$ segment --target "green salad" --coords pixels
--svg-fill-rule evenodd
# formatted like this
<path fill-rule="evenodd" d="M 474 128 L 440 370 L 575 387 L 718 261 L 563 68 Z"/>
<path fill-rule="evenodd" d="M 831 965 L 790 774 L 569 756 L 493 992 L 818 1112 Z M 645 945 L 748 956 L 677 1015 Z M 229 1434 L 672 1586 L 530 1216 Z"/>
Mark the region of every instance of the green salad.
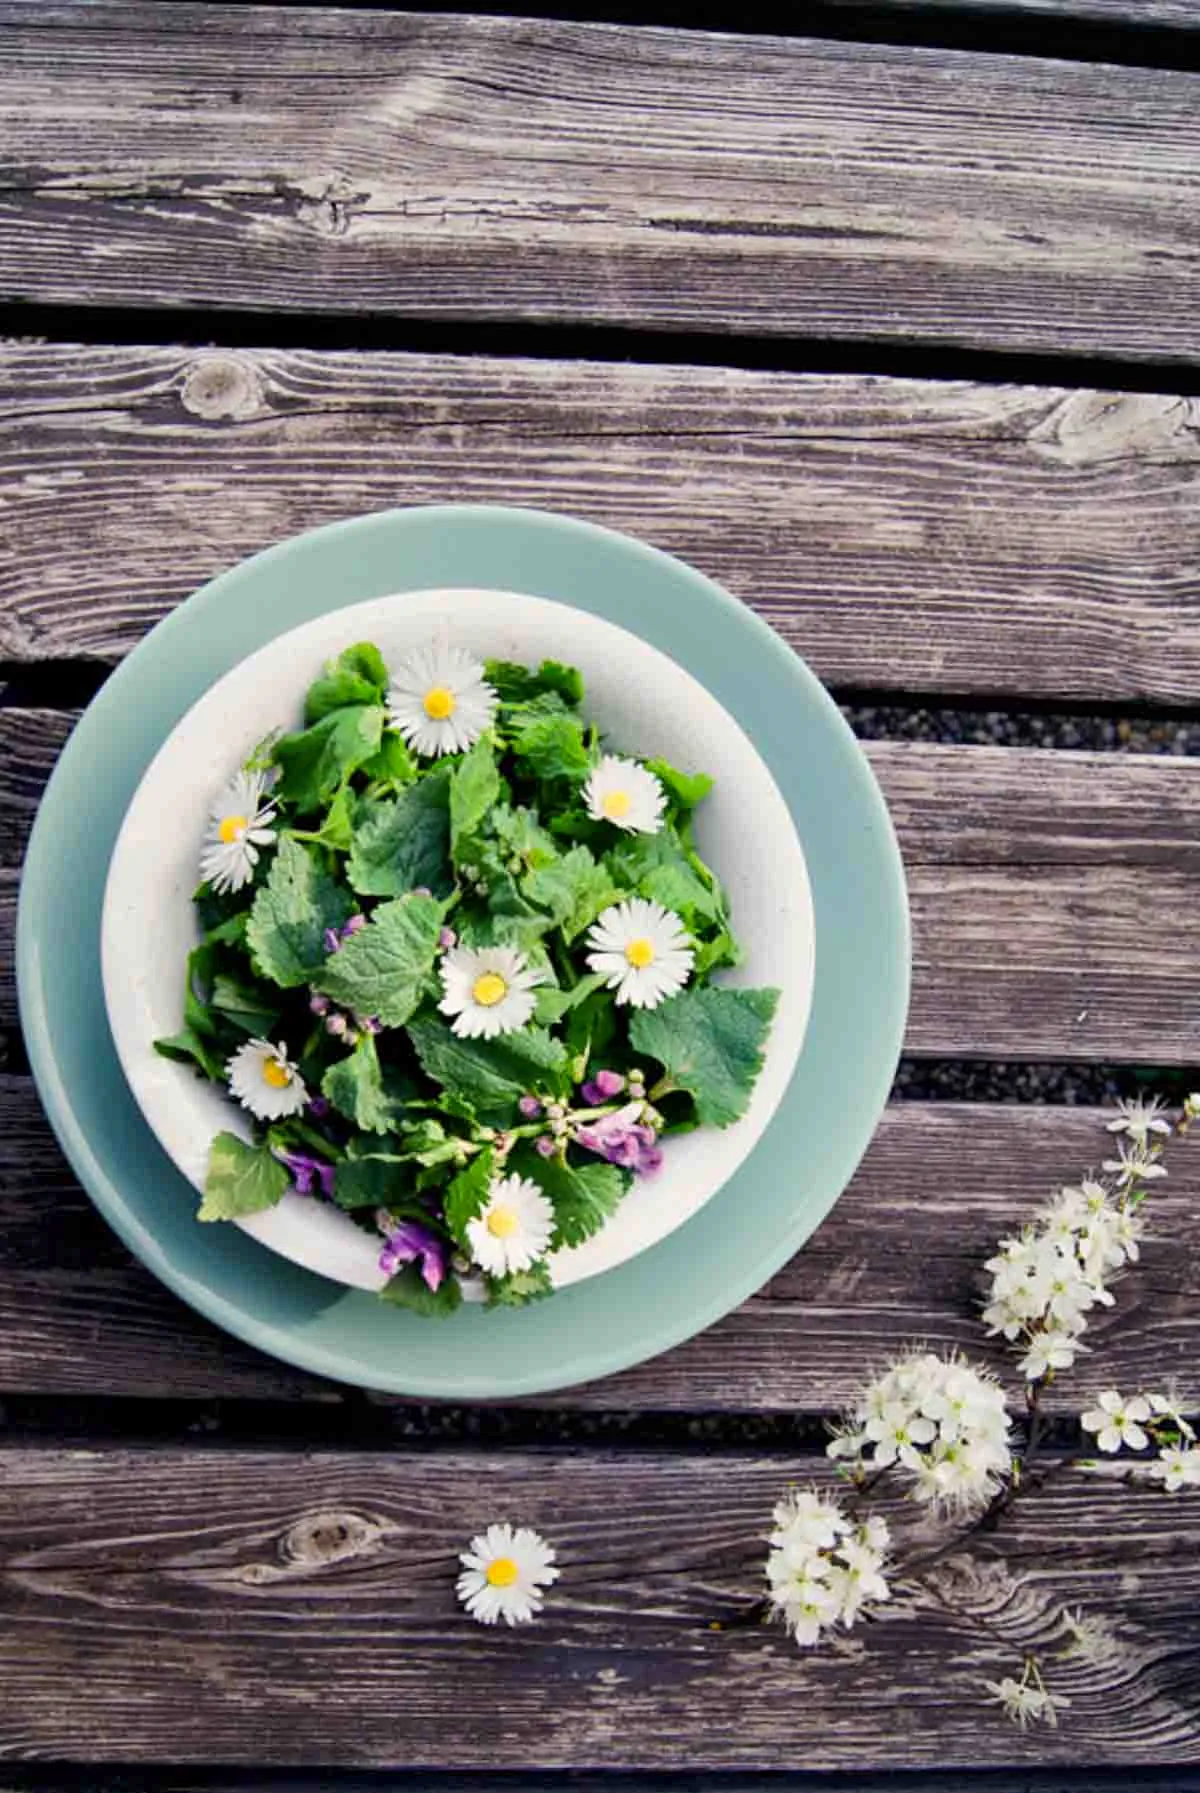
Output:
<path fill-rule="evenodd" d="M 220 1085 L 251 1119 L 253 1143 L 228 1130 L 213 1138 L 199 1219 L 230 1220 L 272 1207 L 290 1190 L 344 1209 L 377 1247 L 384 1299 L 430 1315 L 453 1311 L 470 1279 L 491 1306 L 519 1305 L 551 1293 L 550 1253 L 584 1242 L 611 1218 L 636 1178 L 655 1175 L 674 1135 L 702 1126 L 726 1127 L 744 1114 L 761 1067 L 778 991 L 722 988 L 713 975 L 740 958 L 722 885 L 694 848 L 692 816 L 712 787 L 707 776 L 613 750 L 585 715 L 583 678 L 569 665 L 480 661 L 442 640 L 390 670 L 373 644 L 354 644 L 328 665 L 306 693 L 303 728 L 264 741 L 213 802 L 194 899 L 200 940 L 187 959 L 182 1029 L 154 1046 Z"/>

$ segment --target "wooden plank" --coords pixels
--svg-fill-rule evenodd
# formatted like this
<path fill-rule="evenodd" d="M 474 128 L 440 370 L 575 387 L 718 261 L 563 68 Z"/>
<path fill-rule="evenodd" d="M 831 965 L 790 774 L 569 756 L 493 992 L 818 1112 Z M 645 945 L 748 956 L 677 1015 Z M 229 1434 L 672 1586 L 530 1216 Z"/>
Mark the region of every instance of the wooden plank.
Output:
<path fill-rule="evenodd" d="M 934 50 L 502 18 L 176 5 L 167 13 L 127 4 L 28 7 L 10 2 L 0 13 L 9 83 L 1 122 L 3 292 L 25 302 L 215 306 L 468 320 L 525 319 L 1190 359 L 1196 357 L 1198 85 L 1187 73 Z"/>
<path fill-rule="evenodd" d="M 906 1588 L 877 1622 L 802 1658 L 780 1633 L 753 1626 L 714 1631 L 710 1623 L 756 1593 L 770 1509 L 785 1486 L 810 1467 L 803 1460 L 622 1453 L 287 1453 L 174 1450 L 97 1452 L 10 1450 L 0 1455 L 0 1659 L 6 1692 L 0 1752 L 73 1761 L 375 1765 L 407 1768 L 810 1769 L 1200 1761 L 1200 1639 L 1193 1619 L 1200 1588 L 1200 1503 L 1061 1474 L 1022 1504 L 996 1538 L 943 1566 L 932 1592 Z M 537 1626 L 516 1636 L 485 1632 L 455 1606 L 456 1554 L 479 1526 L 501 1515 L 540 1527 L 559 1548 L 563 1573 Z M 1115 1635 L 1103 1651 L 1047 1666 L 1053 1684 L 1073 1702 L 1060 1732 L 1021 1733 L 987 1704 L 983 1681 L 1011 1671 L 1027 1648 L 1061 1652 L 1067 1606 L 1103 1616 Z M 909 1555 L 929 1537 L 892 1504 Z"/>
<path fill-rule="evenodd" d="M 914 932 L 914 994 L 905 1048 L 913 1054 L 1187 1064 L 1195 1060 L 1194 945 L 1185 920 L 1194 904 L 1200 835 L 1200 763 L 1188 760 L 874 742 L 869 752 L 895 814 L 907 867 Z M 14 816 L 13 845 L 18 844 L 45 769 L 45 756 L 69 725 L 68 717 L 0 711 L 0 787 L 10 767 L 9 794 L 0 805 Z M 15 875 L 0 868 L 0 1028 L 17 1020 L 12 968 Z"/>
<path fill-rule="evenodd" d="M 761 1293 L 706 1334 L 621 1376 L 535 1404 L 595 1409 L 831 1412 L 844 1404 L 879 1364 L 917 1337 L 939 1348 L 960 1347 L 1011 1375 L 1010 1355 L 986 1340 L 976 1316 L 982 1265 L 998 1240 L 1056 1189 L 1098 1163 L 1111 1144 L 1096 1110 L 900 1102 L 890 1108 L 855 1180 L 807 1246 Z M 56 1150 L 27 1080 L 0 1078 L 0 1390 L 44 1394 L 104 1392 L 148 1396 L 294 1395 L 327 1388 L 226 1339 L 179 1304 L 129 1258 L 92 1209 Z M 1170 1175 L 1152 1210 L 1151 1235 L 1139 1267 L 1121 1283 L 1117 1308 L 1095 1322 L 1092 1353 L 1049 1394 L 1052 1409 L 1070 1414 L 1105 1387 L 1135 1388 L 1175 1377 L 1199 1404 L 1200 1320 L 1196 1267 L 1200 1262 L 1200 1140 L 1173 1147 Z"/>
<path fill-rule="evenodd" d="M 1027 14 L 1052 24 L 1069 25 L 1074 19 L 1134 28 L 1174 28 L 1185 32 L 1200 29 L 1200 7 L 1195 0 L 875 0 L 875 11 L 894 12 L 901 16 L 909 12 L 942 13 L 955 17 L 978 15 L 981 23 L 991 14 Z M 858 10 L 863 0 L 823 0 L 824 6 Z"/>
<path fill-rule="evenodd" d="M 117 658 L 194 587 L 255 550 L 324 521 L 393 506 L 452 500 L 514 503 L 564 511 L 633 533 L 688 560 L 754 606 L 835 687 L 1110 702 L 1199 700 L 1200 401 L 1164 395 L 746 372 L 723 369 L 460 357 L 9 345 L 0 347 L 0 476 L 7 516 L 0 556 L 0 659 Z"/>

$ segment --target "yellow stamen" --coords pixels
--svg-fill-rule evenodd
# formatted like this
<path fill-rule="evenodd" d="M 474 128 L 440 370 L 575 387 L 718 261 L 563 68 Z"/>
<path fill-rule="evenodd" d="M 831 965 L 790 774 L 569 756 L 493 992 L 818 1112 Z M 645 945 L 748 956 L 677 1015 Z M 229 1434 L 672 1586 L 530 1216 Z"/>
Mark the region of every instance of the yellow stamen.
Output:
<path fill-rule="evenodd" d="M 292 1073 L 286 1064 L 275 1058 L 271 1058 L 263 1060 L 262 1071 L 263 1080 L 271 1087 L 278 1089 L 286 1088 L 292 1080 Z"/>
<path fill-rule="evenodd" d="M 430 719 L 438 721 L 445 720 L 452 716 L 456 708 L 456 698 L 451 690 L 443 686 L 435 686 L 427 691 L 423 700 L 423 708 Z"/>
<path fill-rule="evenodd" d="M 510 1587 L 517 1581 L 519 1572 L 516 1563 L 510 1558 L 501 1557 L 494 1560 L 486 1569 L 486 1581 L 493 1587 Z"/>
<path fill-rule="evenodd" d="M 233 844 L 241 839 L 248 825 L 248 818 L 242 815 L 230 815 L 221 820 L 218 831 L 220 841 L 224 844 Z"/>
<path fill-rule="evenodd" d="M 629 942 L 624 950 L 628 964 L 637 969 L 645 968 L 654 962 L 655 954 L 652 942 L 648 938 L 642 937 Z"/>
<path fill-rule="evenodd" d="M 602 809 L 607 818 L 617 820 L 627 815 L 631 805 L 631 800 L 629 794 L 623 790 L 618 789 L 608 793 L 602 800 Z"/>
<path fill-rule="evenodd" d="M 508 987 L 504 978 L 495 972 L 485 972 L 475 981 L 472 991 L 473 1000 L 480 1006 L 491 1007 L 501 1002 L 507 993 Z"/>
<path fill-rule="evenodd" d="M 518 1226 L 518 1216 L 512 1208 L 504 1205 L 499 1205 L 492 1208 L 487 1218 L 486 1224 L 488 1232 L 495 1238 L 502 1239 L 512 1236 Z"/>

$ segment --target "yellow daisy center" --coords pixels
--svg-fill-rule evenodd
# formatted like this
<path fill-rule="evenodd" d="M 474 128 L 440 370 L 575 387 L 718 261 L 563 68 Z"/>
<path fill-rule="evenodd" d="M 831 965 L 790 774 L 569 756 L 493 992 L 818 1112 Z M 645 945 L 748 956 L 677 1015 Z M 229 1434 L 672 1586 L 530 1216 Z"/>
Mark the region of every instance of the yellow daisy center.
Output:
<path fill-rule="evenodd" d="M 220 822 L 218 832 L 220 840 L 223 844 L 233 844 L 241 839 L 248 825 L 248 818 L 243 815 L 231 815 L 223 818 Z"/>
<path fill-rule="evenodd" d="M 517 1581 L 519 1572 L 515 1560 L 501 1556 L 490 1563 L 486 1571 L 486 1579 L 490 1586 L 503 1588 L 510 1587 Z"/>
<path fill-rule="evenodd" d="M 518 1227 L 518 1216 L 512 1208 L 502 1204 L 492 1208 L 488 1215 L 486 1223 L 488 1232 L 494 1237 L 500 1239 L 511 1237 Z"/>
<path fill-rule="evenodd" d="M 440 721 L 450 718 L 456 709 L 456 699 L 454 693 L 446 686 L 434 686 L 426 692 L 423 701 L 423 706 L 426 714 L 431 720 Z"/>
<path fill-rule="evenodd" d="M 615 789 L 606 794 L 602 801 L 602 808 L 606 818 L 618 820 L 627 815 L 631 806 L 631 800 L 629 795 L 625 790 Z"/>
<path fill-rule="evenodd" d="M 490 1008 L 501 1002 L 507 993 L 508 986 L 504 978 L 496 972 L 485 972 L 476 979 L 472 989 L 472 997 L 477 1005 Z"/>
<path fill-rule="evenodd" d="M 274 1089 L 281 1089 L 287 1087 L 291 1081 L 291 1071 L 286 1064 L 275 1058 L 268 1058 L 263 1061 L 262 1070 L 262 1075 L 264 1082 Z"/>
<path fill-rule="evenodd" d="M 652 964 L 655 958 L 655 951 L 652 943 L 647 937 L 640 937 L 629 942 L 625 948 L 625 956 L 628 963 L 636 969 L 643 969 Z"/>

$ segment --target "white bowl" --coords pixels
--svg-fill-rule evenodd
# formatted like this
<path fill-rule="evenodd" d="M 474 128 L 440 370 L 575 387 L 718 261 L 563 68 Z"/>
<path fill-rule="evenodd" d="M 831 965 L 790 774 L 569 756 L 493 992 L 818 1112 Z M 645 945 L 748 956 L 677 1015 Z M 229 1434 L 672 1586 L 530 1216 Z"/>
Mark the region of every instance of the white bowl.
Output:
<path fill-rule="evenodd" d="M 656 1243 L 694 1214 L 739 1167 L 766 1128 L 796 1066 L 807 1024 L 814 973 L 814 914 L 803 852 L 787 807 L 763 761 L 737 722 L 692 676 L 633 634 L 585 611 L 515 592 L 454 589 L 399 593 L 340 609 L 279 637 L 222 677 L 183 717 L 149 767 L 126 813 L 110 865 L 102 919 L 102 971 L 107 1008 L 117 1052 L 132 1092 L 162 1146 L 195 1187 L 202 1190 L 210 1141 L 223 1128 L 251 1138 L 247 1118 L 217 1087 L 154 1052 L 152 1041 L 179 1030 L 185 961 L 198 936 L 192 895 L 212 796 L 270 729 L 300 726 L 305 689 L 329 658 L 356 641 L 373 640 L 391 666 L 440 630 L 472 654 L 534 664 L 548 657 L 577 665 L 586 680 L 585 710 L 617 748 L 713 775 L 715 788 L 696 814 L 696 842 L 729 891 L 735 932 L 746 950 L 745 963 L 721 981 L 782 990 L 763 1069 L 745 1117 L 724 1131 L 707 1128 L 665 1142 L 665 1164 L 657 1176 L 636 1181 L 609 1224 L 582 1246 L 556 1253 L 551 1266 L 556 1287 L 608 1270 Z M 376 1291 L 386 1280 L 377 1267 L 378 1246 L 346 1214 L 290 1191 L 276 1207 L 237 1222 L 246 1232 L 288 1259 L 343 1284 Z"/>

